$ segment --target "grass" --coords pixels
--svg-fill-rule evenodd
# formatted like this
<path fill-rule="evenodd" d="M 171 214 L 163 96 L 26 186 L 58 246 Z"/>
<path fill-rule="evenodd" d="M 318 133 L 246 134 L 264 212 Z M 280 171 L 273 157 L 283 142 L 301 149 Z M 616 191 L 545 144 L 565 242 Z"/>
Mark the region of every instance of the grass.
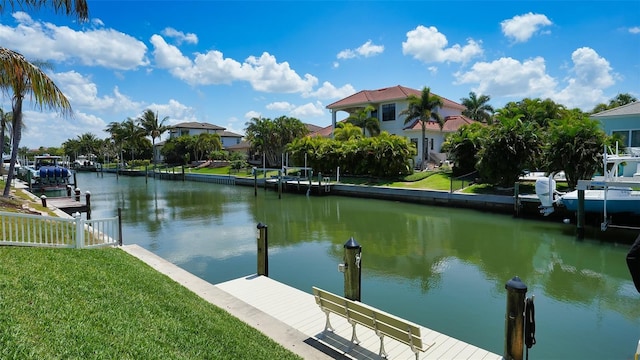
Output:
<path fill-rule="evenodd" d="M 89 358 L 134 359 L 297 359 L 298 357 L 231 315 L 203 299 L 119 249 L 111 248 L 87 250 L 10 247 L 0 247 L 0 355 L 1 359 L 85 359 Z"/>

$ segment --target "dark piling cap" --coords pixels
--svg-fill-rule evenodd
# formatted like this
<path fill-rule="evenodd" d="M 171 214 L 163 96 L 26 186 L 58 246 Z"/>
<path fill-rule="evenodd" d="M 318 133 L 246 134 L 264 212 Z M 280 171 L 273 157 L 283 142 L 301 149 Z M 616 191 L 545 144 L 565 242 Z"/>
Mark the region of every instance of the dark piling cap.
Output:
<path fill-rule="evenodd" d="M 361 247 L 353 237 L 352 237 L 344 244 L 344 248 L 349 249 L 354 249 L 361 248 Z"/>
<path fill-rule="evenodd" d="M 512 290 L 520 292 L 525 292 L 527 291 L 527 287 L 521 280 L 518 276 L 515 276 L 505 284 L 505 288 L 508 290 Z"/>
<path fill-rule="evenodd" d="M 259 229 L 267 228 L 267 225 L 260 222 L 259 224 L 258 222 L 257 229 Z"/>

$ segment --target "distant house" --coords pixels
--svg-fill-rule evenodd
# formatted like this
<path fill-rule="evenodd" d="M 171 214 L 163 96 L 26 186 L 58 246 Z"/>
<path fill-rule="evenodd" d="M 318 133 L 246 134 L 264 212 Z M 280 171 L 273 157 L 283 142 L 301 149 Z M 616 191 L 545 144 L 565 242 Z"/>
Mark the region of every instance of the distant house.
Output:
<path fill-rule="evenodd" d="M 169 139 L 179 137 L 184 135 L 195 136 L 205 133 L 214 134 L 218 134 L 221 139 L 223 149 L 227 150 L 229 147 L 240 144 L 243 137 L 243 135 L 237 134 L 226 130 L 226 128 L 208 123 L 192 122 L 183 122 L 170 127 L 169 130 Z M 154 158 L 162 162 L 163 158 L 161 154 L 161 150 L 165 143 L 165 141 L 156 143 L 154 150 Z"/>
<path fill-rule="evenodd" d="M 603 129 L 607 135 L 617 135 L 622 141 L 624 146 L 634 153 L 640 154 L 640 101 L 631 103 L 591 115 L 590 117 L 599 121 Z M 622 176 L 633 176 L 634 173 L 640 173 L 640 163 L 637 167 L 631 166 L 625 166 L 622 172 Z"/>
<path fill-rule="evenodd" d="M 321 135 L 331 134 L 336 124 L 338 112 L 345 112 L 345 118 L 354 113 L 358 110 L 370 105 L 375 108 L 369 115 L 380 119 L 380 129 L 389 133 L 409 138 L 411 142 L 415 144 L 419 154 L 424 153 L 426 158 L 433 162 L 442 161 L 447 157 L 440 151 L 446 134 L 457 131 L 462 125 L 476 122 L 462 115 L 462 111 L 466 109 L 463 105 L 442 97 L 443 107 L 436 110 L 445 121 L 442 131 L 436 122 L 427 122 L 424 145 L 426 149 L 421 149 L 421 125 L 418 120 L 405 124 L 405 117 L 399 114 L 408 107 L 407 99 L 409 95 L 421 96 L 421 90 L 412 89 L 398 85 L 397 86 L 375 90 L 363 90 L 331 104 L 326 107 L 332 114 L 332 124 L 329 129 L 325 128 L 316 134 Z M 415 160 L 417 165 L 422 156 L 418 155 Z"/>

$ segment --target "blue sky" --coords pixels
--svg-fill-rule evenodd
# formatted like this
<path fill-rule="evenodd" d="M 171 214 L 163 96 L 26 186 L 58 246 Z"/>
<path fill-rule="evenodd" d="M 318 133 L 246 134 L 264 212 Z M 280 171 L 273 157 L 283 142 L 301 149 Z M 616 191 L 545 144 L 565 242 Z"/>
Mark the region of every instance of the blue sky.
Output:
<path fill-rule="evenodd" d="M 108 123 L 137 117 L 146 109 L 156 110 L 161 118 L 169 116 L 168 125 L 186 121 L 208 122 L 243 135 L 246 122 L 253 117 L 291 116 L 319 126 L 331 125 L 331 115 L 325 106 L 358 91 L 399 85 L 420 89 L 426 85 L 436 94 L 457 102 L 471 91 L 491 96 L 490 104 L 497 108 L 526 97 L 550 98 L 559 103 L 587 111 L 621 93 L 629 93 L 640 99 L 640 1 L 319 1 L 136 1 L 88 0 L 91 20 L 85 24 L 47 10 L 3 13 L 0 17 L 0 44 L 23 54 L 30 60 L 45 60 L 54 66 L 48 73 L 70 100 L 75 114 L 70 120 L 25 105 L 25 127 L 21 147 L 59 146 L 66 140 L 90 132 L 103 139 L 109 135 L 103 131 Z M 6 95 L 0 99 L 4 110 L 11 109 Z"/>

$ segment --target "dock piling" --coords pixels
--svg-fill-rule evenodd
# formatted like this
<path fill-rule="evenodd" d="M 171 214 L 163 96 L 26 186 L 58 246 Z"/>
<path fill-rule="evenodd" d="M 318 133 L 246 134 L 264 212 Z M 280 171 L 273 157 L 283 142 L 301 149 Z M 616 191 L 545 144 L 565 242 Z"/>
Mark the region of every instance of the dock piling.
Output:
<path fill-rule="evenodd" d="M 527 290 L 527 286 L 522 282 L 518 276 L 515 276 L 504 285 L 507 292 L 507 299 L 505 319 L 505 346 L 503 359 L 508 360 L 523 360 L 524 338 L 524 316 L 525 298 Z"/>
<path fill-rule="evenodd" d="M 361 254 L 362 248 L 352 236 L 344 245 L 344 263 L 339 265 L 339 269 L 344 272 L 344 288 L 345 298 L 356 301 L 361 301 Z"/>
<path fill-rule="evenodd" d="M 257 252 L 258 256 L 257 263 L 257 275 L 263 275 L 268 277 L 268 228 L 266 224 L 260 223 L 256 226 L 259 231 L 259 236 L 257 240 Z"/>

